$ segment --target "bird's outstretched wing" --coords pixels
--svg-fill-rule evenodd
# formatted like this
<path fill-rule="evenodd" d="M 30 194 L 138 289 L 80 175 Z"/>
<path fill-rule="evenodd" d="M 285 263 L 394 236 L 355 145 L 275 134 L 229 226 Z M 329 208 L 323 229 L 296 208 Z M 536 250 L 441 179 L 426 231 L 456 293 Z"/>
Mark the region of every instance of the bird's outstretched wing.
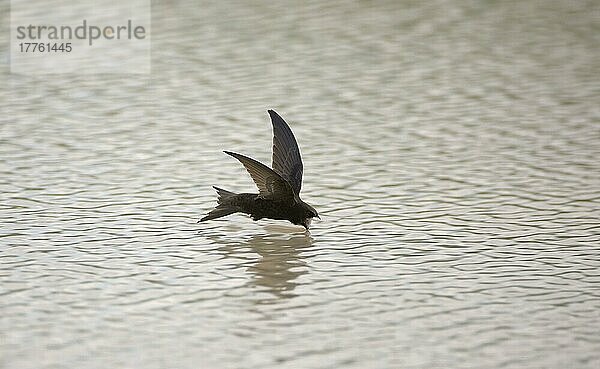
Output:
<path fill-rule="evenodd" d="M 294 201 L 295 199 L 293 190 L 290 184 L 277 173 L 273 170 L 265 165 L 249 157 L 236 153 L 228 151 L 223 151 L 227 154 L 239 160 L 244 166 L 259 189 L 259 196 L 266 199 L 285 201 Z"/>
<path fill-rule="evenodd" d="M 273 110 L 268 110 L 273 126 L 273 146 L 272 169 L 284 179 L 289 182 L 295 194 L 299 194 L 302 186 L 303 166 L 301 158 L 300 151 L 295 138 L 288 124 Z"/>

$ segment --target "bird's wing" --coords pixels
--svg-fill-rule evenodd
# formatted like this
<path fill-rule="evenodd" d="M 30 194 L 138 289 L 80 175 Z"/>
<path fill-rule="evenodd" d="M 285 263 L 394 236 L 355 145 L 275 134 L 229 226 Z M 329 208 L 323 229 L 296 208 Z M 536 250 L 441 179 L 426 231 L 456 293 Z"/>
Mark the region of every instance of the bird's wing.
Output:
<path fill-rule="evenodd" d="M 272 164 L 273 170 L 290 183 L 295 193 L 299 194 L 301 189 L 303 172 L 303 165 L 299 148 L 296 140 L 288 124 L 273 110 L 268 110 L 273 126 L 273 151 Z"/>
<path fill-rule="evenodd" d="M 227 154 L 239 160 L 244 166 L 259 189 L 259 196 L 266 199 L 281 200 L 287 200 L 292 201 L 295 199 L 293 190 L 290 184 L 274 171 L 263 164 L 253 159 L 243 155 L 227 151 L 223 151 Z"/>

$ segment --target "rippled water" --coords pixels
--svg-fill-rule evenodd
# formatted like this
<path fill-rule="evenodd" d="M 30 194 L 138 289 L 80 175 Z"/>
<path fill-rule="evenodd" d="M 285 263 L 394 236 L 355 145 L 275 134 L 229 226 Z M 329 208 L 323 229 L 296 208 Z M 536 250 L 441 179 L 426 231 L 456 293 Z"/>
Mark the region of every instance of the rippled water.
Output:
<path fill-rule="evenodd" d="M 466 1 L 321 3 L 261 2 L 196 6 L 194 2 L 170 1 L 153 5 L 152 76 L 66 75 L 40 78 L 8 74 L 8 65 L 2 66 L 0 152 L 0 366 L 6 368 L 538 368 L 594 368 L 600 366 L 600 120 L 597 3 L 581 1 L 515 2 L 474 2 Z M 315 206 L 323 218 L 307 233 L 281 221 L 253 221 L 240 215 L 201 224 L 195 222 L 214 205 L 213 184 L 235 191 L 253 191 L 253 184 L 238 162 L 220 152 L 227 148 L 270 163 L 271 127 L 265 111 L 273 107 L 289 121 L 299 140 L 305 163 L 303 199 Z M 0 57 L 8 60 L 4 45 Z"/>

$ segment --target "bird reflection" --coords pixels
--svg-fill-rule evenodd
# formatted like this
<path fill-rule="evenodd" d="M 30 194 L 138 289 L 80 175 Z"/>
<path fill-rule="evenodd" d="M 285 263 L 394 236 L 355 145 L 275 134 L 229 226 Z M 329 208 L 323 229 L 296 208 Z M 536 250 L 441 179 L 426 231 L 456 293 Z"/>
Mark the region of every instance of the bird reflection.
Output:
<path fill-rule="evenodd" d="M 249 284 L 258 287 L 263 291 L 267 291 L 278 299 L 283 298 L 290 298 L 296 296 L 293 292 L 297 284 L 296 279 L 300 276 L 307 273 L 308 269 L 302 255 L 302 250 L 312 247 L 313 240 L 309 233 L 305 232 L 299 233 L 282 233 L 289 230 L 289 227 L 267 226 L 268 234 L 255 235 L 240 244 L 224 246 L 223 250 L 230 256 L 234 257 L 239 253 L 247 253 L 248 248 L 261 257 L 247 268 L 253 277 Z M 259 303 L 270 303 L 275 301 L 271 298 L 257 301 Z"/>

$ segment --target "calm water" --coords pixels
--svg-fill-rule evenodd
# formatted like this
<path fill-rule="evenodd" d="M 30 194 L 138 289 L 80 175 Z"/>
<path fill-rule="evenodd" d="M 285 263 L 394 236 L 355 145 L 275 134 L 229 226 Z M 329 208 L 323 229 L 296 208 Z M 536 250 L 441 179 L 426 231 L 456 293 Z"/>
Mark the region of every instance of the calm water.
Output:
<path fill-rule="evenodd" d="M 6 63 L 2 65 L 0 95 L 0 368 L 598 368 L 600 363 L 600 136 L 598 2 L 588 1 L 506 2 L 441 1 L 325 3 L 316 1 L 301 6 L 277 2 L 199 6 L 191 1 L 172 1 L 153 5 L 152 76 L 53 76 L 38 78 L 8 74 Z M 201 224 L 195 222 L 214 205 L 213 184 L 235 191 L 253 191 L 253 184 L 237 161 L 220 152 L 225 149 L 241 152 L 270 164 L 271 129 L 267 109 L 274 108 L 289 121 L 299 140 L 305 163 L 303 199 L 316 207 L 324 218 L 307 233 L 286 223 L 271 221 L 254 222 L 241 215 Z M 9 57 L 4 45 L 0 55 L 4 63 Z M 2 22 L 7 22 L 4 2 Z"/>

